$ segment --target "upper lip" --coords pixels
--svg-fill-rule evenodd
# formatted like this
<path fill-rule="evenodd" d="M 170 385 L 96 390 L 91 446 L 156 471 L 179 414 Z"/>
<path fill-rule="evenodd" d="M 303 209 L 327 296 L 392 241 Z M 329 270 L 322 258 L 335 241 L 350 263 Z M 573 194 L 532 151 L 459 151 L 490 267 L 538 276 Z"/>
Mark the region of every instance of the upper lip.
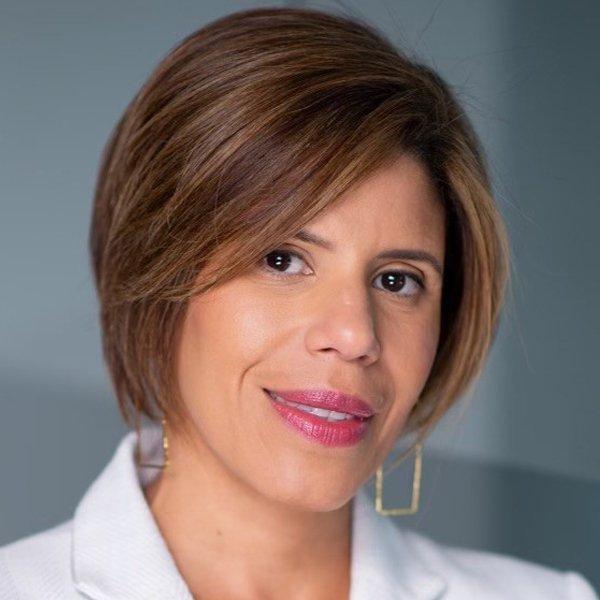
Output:
<path fill-rule="evenodd" d="M 309 406 L 342 412 L 365 418 L 372 416 L 375 412 L 368 401 L 356 395 L 348 394 L 336 390 L 330 389 L 279 390 L 267 389 L 268 392 L 275 393 L 286 401 L 304 404 Z"/>

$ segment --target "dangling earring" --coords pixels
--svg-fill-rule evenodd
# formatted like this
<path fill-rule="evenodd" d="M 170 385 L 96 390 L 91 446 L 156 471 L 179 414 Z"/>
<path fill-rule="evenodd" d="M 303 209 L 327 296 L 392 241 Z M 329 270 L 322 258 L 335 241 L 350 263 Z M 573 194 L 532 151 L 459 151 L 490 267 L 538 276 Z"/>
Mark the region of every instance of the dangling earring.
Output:
<path fill-rule="evenodd" d="M 164 468 L 168 467 L 170 463 L 169 458 L 169 446 L 167 434 L 166 429 L 166 419 L 164 416 L 161 421 L 162 429 L 162 440 L 164 460 Z"/>
<path fill-rule="evenodd" d="M 143 463 L 139 462 L 139 465 L 143 467 L 159 468 L 164 469 L 169 466 L 169 446 L 167 434 L 166 429 L 166 417 L 161 418 L 162 436 L 162 441 L 163 453 L 164 459 L 163 464 L 151 463 Z"/>
<path fill-rule="evenodd" d="M 421 474 L 422 462 L 422 444 L 419 443 L 415 445 L 415 460 L 413 478 L 413 483 L 412 498 L 410 507 L 406 507 L 387 509 L 382 508 L 383 484 L 383 470 L 381 465 L 377 470 L 375 489 L 376 489 L 375 502 L 375 508 L 378 513 L 384 516 L 396 516 L 413 514 L 417 512 L 419 503 Z"/>

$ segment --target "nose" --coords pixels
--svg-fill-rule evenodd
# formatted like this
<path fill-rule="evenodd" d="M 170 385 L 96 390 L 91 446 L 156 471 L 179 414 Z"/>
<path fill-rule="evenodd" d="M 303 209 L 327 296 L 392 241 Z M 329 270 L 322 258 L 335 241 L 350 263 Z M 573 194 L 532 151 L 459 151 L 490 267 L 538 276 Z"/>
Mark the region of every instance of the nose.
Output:
<path fill-rule="evenodd" d="M 306 343 L 308 350 L 312 353 L 336 353 L 346 361 L 357 361 L 366 366 L 377 360 L 381 351 L 380 343 L 377 337 L 374 317 L 367 293 L 365 289 L 341 290 L 338 287 L 337 291 L 330 290 L 324 293 L 322 297 L 308 308 L 314 312 L 314 318 L 306 334 Z"/>

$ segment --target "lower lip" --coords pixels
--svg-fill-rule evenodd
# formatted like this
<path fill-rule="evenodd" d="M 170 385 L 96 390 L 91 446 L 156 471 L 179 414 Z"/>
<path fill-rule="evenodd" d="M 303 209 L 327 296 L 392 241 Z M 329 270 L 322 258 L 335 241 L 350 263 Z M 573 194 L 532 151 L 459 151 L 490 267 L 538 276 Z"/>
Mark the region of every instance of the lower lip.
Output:
<path fill-rule="evenodd" d="M 365 435 L 370 423 L 371 417 L 364 420 L 357 418 L 334 422 L 328 421 L 294 407 L 283 404 L 274 400 L 265 389 L 265 392 L 272 404 L 284 421 L 298 431 L 305 437 L 318 442 L 326 446 L 350 446 L 359 442 Z"/>

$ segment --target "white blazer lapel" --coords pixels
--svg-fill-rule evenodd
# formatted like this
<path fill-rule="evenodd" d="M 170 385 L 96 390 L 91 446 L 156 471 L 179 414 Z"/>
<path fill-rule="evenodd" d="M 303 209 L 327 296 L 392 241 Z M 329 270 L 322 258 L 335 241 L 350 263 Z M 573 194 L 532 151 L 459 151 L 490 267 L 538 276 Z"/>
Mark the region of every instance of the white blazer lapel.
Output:
<path fill-rule="evenodd" d="M 165 598 L 181 600 L 193 600 L 165 544 L 143 494 L 133 454 L 136 439 L 135 432 L 129 432 L 121 441 L 112 458 L 85 494 L 76 509 L 73 522 L 72 555 L 73 575 L 76 588 L 91 598 L 99 600 L 122 598 L 133 600 L 147 600 L 151 598 Z"/>

